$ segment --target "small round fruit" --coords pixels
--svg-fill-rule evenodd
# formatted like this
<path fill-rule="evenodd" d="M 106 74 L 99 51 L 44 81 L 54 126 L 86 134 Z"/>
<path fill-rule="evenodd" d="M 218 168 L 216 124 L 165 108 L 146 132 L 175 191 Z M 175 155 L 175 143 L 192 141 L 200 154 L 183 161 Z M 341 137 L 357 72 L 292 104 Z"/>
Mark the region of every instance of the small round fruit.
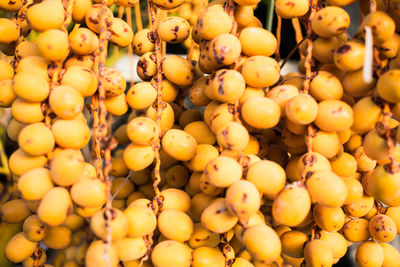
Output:
<path fill-rule="evenodd" d="M 194 157 L 197 145 L 196 141 L 191 135 L 184 131 L 176 129 L 169 129 L 164 135 L 162 139 L 162 146 L 165 151 L 169 155 L 174 158 L 178 160 L 185 161 L 189 161 Z"/>
<path fill-rule="evenodd" d="M 281 111 L 279 105 L 274 101 L 268 98 L 259 96 L 255 96 L 248 99 L 244 102 L 241 108 L 241 114 L 245 122 L 251 126 L 260 129 L 266 129 L 271 128 L 277 125 L 280 119 Z"/>
<path fill-rule="evenodd" d="M 166 240 L 157 244 L 154 248 L 151 254 L 151 259 L 154 265 L 158 267 L 173 267 L 178 266 L 183 267 L 187 267 L 191 266 L 192 258 L 191 252 L 189 248 L 185 245 L 177 241 L 173 240 Z"/>
<path fill-rule="evenodd" d="M 228 210 L 237 216 L 237 217 L 242 218 L 248 218 L 254 214 L 259 210 L 260 206 L 260 194 L 258 191 L 256 186 L 252 183 L 246 180 L 239 180 L 228 188 L 226 192 L 226 199 Z"/>

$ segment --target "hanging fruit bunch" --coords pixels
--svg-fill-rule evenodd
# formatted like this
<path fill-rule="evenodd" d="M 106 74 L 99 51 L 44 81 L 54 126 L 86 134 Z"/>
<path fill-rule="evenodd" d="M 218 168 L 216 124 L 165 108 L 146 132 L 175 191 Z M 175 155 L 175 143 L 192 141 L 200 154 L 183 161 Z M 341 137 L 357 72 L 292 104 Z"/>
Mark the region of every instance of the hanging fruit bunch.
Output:
<path fill-rule="evenodd" d="M 356 265 L 362 267 L 400 267 L 400 252 L 391 243 L 400 231 L 400 126 L 400 27 L 400 1 L 359 0 L 361 22 L 356 34 L 349 37 L 348 30 L 352 19 L 343 7 L 355 3 L 355 0 L 270 0 L 267 30 L 253 13 L 260 0 L 149 0 L 142 4 L 135 0 L 18 0 L 0 2 L 0 106 L 11 110 L 12 117 L 7 126 L 8 140 L 19 145 L 3 167 L 11 176 L 1 185 L 0 226 L 1 267 L 21 262 L 23 266 L 97 267 L 138 266 L 172 267 L 331 266 L 343 257 L 354 242 Z M 290 20 L 295 30 L 297 45 L 285 60 L 280 61 L 281 19 Z M 120 71 L 107 64 L 107 59 L 120 49 L 129 51 L 131 67 L 136 67 L 139 83 L 132 72 L 128 83 Z M 297 48 L 299 52 L 298 71 L 283 75 L 280 70 Z M 167 54 L 167 45 L 182 44 L 187 48 L 187 56 Z M 274 9 L 277 17 L 276 35 L 271 32 Z M 143 28 L 142 13 L 145 5 L 147 28 Z M 132 66 L 134 54 L 138 56 L 137 66 Z"/>

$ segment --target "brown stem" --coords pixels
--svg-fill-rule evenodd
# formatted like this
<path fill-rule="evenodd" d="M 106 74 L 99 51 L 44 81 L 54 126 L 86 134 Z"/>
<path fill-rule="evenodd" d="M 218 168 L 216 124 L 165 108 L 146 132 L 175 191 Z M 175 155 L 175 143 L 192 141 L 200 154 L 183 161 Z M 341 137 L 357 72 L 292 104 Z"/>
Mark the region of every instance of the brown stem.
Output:
<path fill-rule="evenodd" d="M 277 43 L 277 47 L 275 53 L 276 60 L 279 62 L 281 58 L 280 57 L 280 50 L 281 38 L 281 34 L 282 20 L 281 16 L 277 15 L 277 26 L 276 33 Z"/>
<path fill-rule="evenodd" d="M 141 31 L 143 29 L 143 25 L 141 15 L 140 2 L 137 2 L 139 3 L 134 6 L 135 15 L 135 19 L 136 23 L 137 31 Z"/>
<path fill-rule="evenodd" d="M 303 39 L 303 37 L 300 23 L 298 18 L 293 18 L 291 21 L 294 29 L 295 31 L 296 42 L 299 46 Z M 305 57 L 300 53 L 299 53 L 301 58 Z"/>

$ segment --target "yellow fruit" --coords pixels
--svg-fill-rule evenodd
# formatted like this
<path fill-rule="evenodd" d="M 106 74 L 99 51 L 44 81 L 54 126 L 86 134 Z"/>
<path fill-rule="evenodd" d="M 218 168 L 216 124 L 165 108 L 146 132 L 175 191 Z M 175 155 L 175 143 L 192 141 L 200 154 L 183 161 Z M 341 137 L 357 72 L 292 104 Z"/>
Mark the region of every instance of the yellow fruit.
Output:
<path fill-rule="evenodd" d="M 346 200 L 344 203 L 346 205 L 350 204 L 361 199 L 363 196 L 363 188 L 360 182 L 357 180 L 351 177 L 340 177 L 346 186 L 347 188 L 347 192 L 348 192 Z"/>
<path fill-rule="evenodd" d="M 212 74 L 206 82 L 205 92 L 205 93 L 210 99 L 217 100 L 223 102 L 229 103 L 233 103 L 240 98 L 244 91 L 246 86 L 244 80 L 242 76 L 239 72 L 235 70 L 225 69 L 221 69 Z"/>
<path fill-rule="evenodd" d="M 43 1 L 28 8 L 27 16 L 30 26 L 36 31 L 42 32 L 47 30 L 60 28 L 64 21 L 65 12 L 62 3 L 57 1 Z"/>
<path fill-rule="evenodd" d="M 64 224 L 67 227 L 72 231 L 74 232 L 80 229 L 85 225 L 85 219 L 75 213 L 71 213 L 67 218 Z"/>
<path fill-rule="evenodd" d="M 20 122 L 28 124 L 39 122 L 43 120 L 44 118 L 43 111 L 42 113 L 41 103 L 36 103 L 28 102 L 22 99 L 18 98 L 12 102 L 11 109 L 12 115 L 14 118 Z"/>
<path fill-rule="evenodd" d="M 188 240 L 191 236 L 193 232 L 193 223 L 189 216 L 185 213 L 179 210 L 166 209 L 161 212 L 158 217 L 158 228 L 162 235 L 171 240 L 175 240 L 180 242 L 184 242 Z"/>
<path fill-rule="evenodd" d="M 34 251 L 37 246 L 37 243 L 31 241 L 26 238 L 23 232 L 20 232 L 12 237 L 8 242 L 6 246 L 4 251 L 6 258 L 10 261 L 14 263 L 19 263 L 23 261 L 29 257 Z"/>
<path fill-rule="evenodd" d="M 204 171 L 205 168 L 207 163 L 211 160 L 216 158 L 220 155 L 219 154 L 218 150 L 213 146 L 208 144 L 199 144 L 196 148 L 195 156 L 187 163 L 187 166 L 190 170 L 195 171 Z M 167 173 L 167 183 L 168 181 L 168 171 Z"/>
<path fill-rule="evenodd" d="M 355 259 L 358 266 L 363 267 L 383 266 L 382 265 L 384 261 L 384 253 L 383 249 L 380 245 L 380 244 L 374 241 L 365 241 L 359 245 L 356 251 Z"/>
<path fill-rule="evenodd" d="M 389 216 L 380 214 L 381 215 L 376 215 L 370 219 L 369 226 L 369 231 L 374 240 L 378 241 L 379 242 L 390 242 L 396 237 L 397 233 L 397 228 L 395 222 Z"/>
<path fill-rule="evenodd" d="M 213 201 L 210 205 L 205 208 L 201 215 L 201 222 L 203 226 L 207 229 L 212 232 L 221 234 L 226 232 L 233 228 L 237 224 L 238 218 L 230 213 L 227 208 L 224 198 L 218 198 Z"/>
<path fill-rule="evenodd" d="M 369 239 L 370 235 L 369 230 L 369 224 L 368 220 L 361 218 L 356 218 L 350 220 L 344 224 L 342 231 L 344 236 L 348 241 L 353 242 L 361 242 L 366 240 Z"/>
<path fill-rule="evenodd" d="M 341 229 L 345 221 L 345 215 L 343 211 L 340 207 L 329 207 L 316 204 L 313 209 L 313 217 L 318 226 L 322 229 L 329 232 L 333 232 L 337 231 Z"/>
<path fill-rule="evenodd" d="M 330 232 L 322 230 L 321 232 L 320 230 L 320 240 L 321 240 L 326 243 L 325 244 L 329 246 L 329 247 L 332 251 L 332 253 L 334 261 L 335 261 L 341 258 L 346 254 L 348 245 L 348 241 L 343 237 L 343 235 L 337 232 Z"/>
<path fill-rule="evenodd" d="M 12 223 L 16 224 L 21 223 L 31 214 L 31 212 L 28 207 L 24 200 L 20 199 L 14 199 L 16 200 L 11 200 L 1 205 L 0 210 L 0 217 L 3 222 L 8 223 Z"/>
<path fill-rule="evenodd" d="M 121 19 L 117 18 L 113 18 L 110 30 L 111 34 L 110 41 L 120 47 L 126 47 L 132 43 L 133 37 L 133 33 L 131 28 L 128 24 L 128 23 Z"/>
<path fill-rule="evenodd" d="M 342 70 L 347 71 L 356 71 L 362 68 L 364 61 L 365 53 L 365 49 L 364 44 L 358 41 L 354 40 L 350 40 L 338 48 L 337 49 L 334 54 L 334 62 L 336 66 Z"/>
<path fill-rule="evenodd" d="M 129 206 L 124 212 L 128 220 L 128 236 L 133 237 L 143 237 L 143 236 L 151 233 L 155 230 L 157 221 L 152 209 L 146 206 Z"/>
<path fill-rule="evenodd" d="M 47 234 L 48 230 L 48 226 L 41 222 L 36 214 L 34 214 L 26 218 L 23 224 L 23 231 L 27 239 L 33 242 L 38 242 L 44 239 Z"/>
<path fill-rule="evenodd" d="M 90 227 L 94 234 L 99 238 L 105 241 L 107 240 L 109 235 L 110 235 L 111 240 L 116 241 L 114 240 L 119 240 L 123 238 L 127 235 L 128 231 L 128 220 L 126 216 L 123 212 L 115 208 L 109 209 L 109 215 L 111 216 L 110 221 L 107 228 L 107 220 L 108 212 L 104 209 L 97 211 L 92 217 L 90 223 Z M 107 230 L 110 229 L 110 232 Z"/>
<path fill-rule="evenodd" d="M 310 210 L 311 206 L 311 201 L 310 196 L 307 189 L 298 187 L 287 187 L 280 192 L 274 200 L 272 208 L 272 214 L 274 219 L 277 224 L 281 224 L 289 226 L 296 226 L 300 224 L 307 216 Z"/>
<path fill-rule="evenodd" d="M 384 258 L 383 262 L 382 267 L 390 267 L 388 266 L 398 267 L 400 264 L 400 254 L 398 250 L 393 246 L 391 244 L 385 243 L 380 243 L 384 253 Z"/>
<path fill-rule="evenodd" d="M 301 258 L 305 256 L 304 255 L 303 249 L 305 244 L 309 239 L 307 235 L 299 231 L 288 231 L 284 233 L 280 236 L 280 237 L 282 245 L 282 253 L 289 256 L 297 258 Z"/>
<path fill-rule="evenodd" d="M 365 195 L 360 199 L 355 201 L 350 204 L 344 206 L 344 208 L 347 214 L 354 217 L 361 217 L 366 215 L 372 209 L 374 202 L 374 198 L 367 195 Z"/>
<path fill-rule="evenodd" d="M 68 190 L 62 187 L 54 187 L 47 192 L 42 199 L 39 206 L 37 213 L 41 221 L 51 226 L 56 226 L 60 225 L 65 222 L 66 218 L 72 210 L 72 204 L 70 196 Z"/>
<path fill-rule="evenodd" d="M 1 2 L 0 4 L 0 8 L 5 11 L 10 12 L 15 12 L 19 10 L 23 4 L 23 1 L 17 1 L 13 2 Z"/>
<path fill-rule="evenodd" d="M 321 129 L 325 131 L 332 132 L 336 131 L 336 132 L 345 130 L 351 127 L 353 123 L 354 119 L 353 111 L 349 105 L 342 101 L 338 100 L 326 100 L 318 103 L 318 114 L 315 120 L 315 124 Z"/>
<path fill-rule="evenodd" d="M 280 240 L 278 236 L 273 229 L 266 225 L 255 225 L 248 228 L 244 231 L 243 238 L 243 243 L 252 256 L 257 260 L 265 262 L 271 262 L 277 260 L 281 252 L 281 244 Z"/>
<path fill-rule="evenodd" d="M 135 189 L 134 185 L 131 181 L 124 177 L 120 177 L 118 178 L 114 178 L 112 182 L 112 186 L 111 193 L 114 197 L 115 195 L 115 199 L 124 199 L 128 197 L 134 190 Z"/>
<path fill-rule="evenodd" d="M 324 37 L 332 37 L 340 35 L 346 31 L 350 24 L 350 17 L 347 12 L 343 9 L 339 7 L 332 6 L 328 6 L 319 10 L 312 19 L 311 24 L 313 31 L 318 35 Z"/>
<path fill-rule="evenodd" d="M 331 207 L 339 207 L 343 205 L 347 197 L 347 188 L 343 181 L 335 174 L 333 172 L 324 170 L 314 172 L 307 180 L 306 183 L 308 191 L 310 192 L 311 198 L 319 204 Z"/>
<path fill-rule="evenodd" d="M 150 165 L 153 161 L 155 155 L 152 147 L 151 146 L 141 145 L 136 145 L 132 143 L 124 150 L 123 157 L 124 161 L 126 165 L 130 170 L 139 171 L 144 169 Z"/>
<path fill-rule="evenodd" d="M 33 201 L 42 199 L 45 194 L 53 187 L 53 183 L 50 174 L 49 170 L 45 168 L 36 168 L 27 172 L 20 177 L 17 184 L 18 191 L 23 199 Z"/>
<path fill-rule="evenodd" d="M 72 233 L 70 229 L 65 226 L 55 226 L 53 227 L 49 227 L 46 235 L 44 239 L 42 240 L 44 244 L 48 247 L 52 249 L 64 249 L 68 247 L 71 242 L 71 235 Z"/>
<path fill-rule="evenodd" d="M 33 251 L 35 252 L 29 257 L 22 262 L 22 265 L 25 267 L 34 267 L 35 265 L 40 266 L 44 264 L 47 260 L 47 256 L 45 250 L 44 250 L 41 248 L 40 247 L 37 251 Z"/>
<path fill-rule="evenodd" d="M 126 129 L 126 133 L 129 139 L 134 143 L 138 145 L 150 145 L 157 140 L 159 133 L 157 125 L 152 119 L 145 117 L 136 117 L 129 122 Z"/>
<path fill-rule="evenodd" d="M 39 35 L 38 40 L 38 44 L 39 50 L 44 57 L 49 60 L 56 61 L 61 60 L 65 60 L 68 55 L 70 50 L 69 48 L 68 35 L 64 32 L 60 30 L 52 29 L 44 32 Z"/>
<path fill-rule="evenodd" d="M 21 131 L 18 137 L 18 142 L 19 146 L 23 151 L 32 156 L 37 156 L 44 155 L 52 151 L 55 144 L 55 140 L 53 134 L 49 128 L 43 123 L 35 123 L 25 126 Z"/>
<path fill-rule="evenodd" d="M 188 241 L 188 244 L 191 248 L 195 249 L 197 248 L 206 246 L 207 247 L 216 247 L 220 241 L 219 236 L 220 235 L 212 232 L 211 232 L 202 226 L 201 223 L 194 223 L 193 233 Z"/>
<path fill-rule="evenodd" d="M 206 166 L 204 172 L 206 180 L 208 183 L 217 187 L 228 187 L 237 181 L 242 177 L 242 168 L 238 162 L 231 158 L 224 156 L 221 156 L 209 161 Z"/>
<path fill-rule="evenodd" d="M 171 16 L 160 21 L 157 30 L 157 32 L 161 40 L 162 40 L 169 43 L 178 43 L 182 42 L 189 36 L 190 32 L 190 24 L 184 19 L 180 17 Z"/>
<path fill-rule="evenodd" d="M 82 95 L 77 90 L 70 86 L 62 85 L 63 86 L 58 86 L 53 89 L 50 95 L 49 99 L 49 103 L 52 110 L 56 115 L 63 119 L 72 119 L 78 115 L 82 110 L 84 105 L 84 101 Z"/>
<path fill-rule="evenodd" d="M 154 248 L 151 254 L 151 259 L 155 267 L 173 267 L 178 266 L 187 267 L 191 266 L 192 258 L 191 252 L 189 248 L 185 245 L 177 241 L 171 240 L 166 240 L 157 244 Z"/>
<path fill-rule="evenodd" d="M 271 128 L 278 124 L 280 118 L 281 112 L 279 105 L 274 101 L 268 98 L 259 96 L 255 96 L 248 99 L 243 103 L 241 110 L 241 114 L 245 122 L 251 126 L 260 129 L 266 129 Z"/>
<path fill-rule="evenodd" d="M 242 75 L 245 80 L 247 85 L 254 87 L 266 87 L 270 86 L 274 84 L 279 80 L 280 76 L 279 77 L 280 68 L 277 62 L 273 59 L 269 57 L 263 56 L 253 56 L 247 59 L 246 59 L 241 70 Z"/>
<path fill-rule="evenodd" d="M 179 86 L 186 86 L 190 85 L 194 82 L 194 78 L 195 70 L 191 63 L 179 56 L 172 55 L 167 57 L 166 57 L 162 63 L 162 67 L 163 73 L 168 80 L 175 84 Z"/>
<path fill-rule="evenodd" d="M 87 249 L 85 261 L 85 266 L 90 267 L 117 267 L 119 261 L 118 256 L 118 252 L 116 247 L 113 243 L 108 247 L 106 243 L 101 240 L 97 240 L 92 242 Z M 107 254 L 105 252 L 107 247 Z"/>
<path fill-rule="evenodd" d="M 202 39 L 211 40 L 220 34 L 229 33 L 232 27 L 232 21 L 228 14 L 220 9 L 215 10 L 206 10 L 201 13 L 194 28 L 197 32 L 197 33 Z"/>
<path fill-rule="evenodd" d="M 115 245 L 118 252 L 118 256 L 119 260 L 124 261 L 129 261 L 138 260 L 144 256 L 146 254 L 147 250 L 146 244 L 143 238 L 138 237 L 140 238 L 125 237 L 125 238 L 119 240 L 115 242 Z"/>
<path fill-rule="evenodd" d="M 48 83 L 46 79 L 33 73 L 29 72 L 21 72 L 16 74 L 14 78 L 13 90 L 17 96 L 27 101 L 32 102 L 41 102 L 45 100 L 48 96 L 50 91 Z"/>
<path fill-rule="evenodd" d="M 9 159 L 9 165 L 11 172 L 15 175 L 16 175 L 20 176 L 29 171 L 33 169 L 43 167 L 47 162 L 47 158 L 44 156 L 31 156 L 25 153 L 22 149 L 19 149 L 12 153 Z"/>
<path fill-rule="evenodd" d="M 90 132 L 89 128 L 86 123 L 78 120 L 67 120 L 59 119 L 53 123 L 52 127 L 52 131 L 55 138 L 56 143 L 61 147 L 66 148 L 77 149 L 81 149 L 87 145 L 90 139 Z"/>
<path fill-rule="evenodd" d="M 239 180 L 229 187 L 226 192 L 226 201 L 228 209 L 233 214 L 240 218 L 248 218 L 254 214 L 259 210 L 260 206 L 260 194 L 258 191 L 256 186 L 252 183 L 248 181 L 244 180 Z"/>
<path fill-rule="evenodd" d="M 216 138 L 214 134 L 206 123 L 202 121 L 196 121 L 188 124 L 184 127 L 184 131 L 188 133 L 195 138 L 198 144 L 208 144 L 212 145 L 216 142 Z"/>
<path fill-rule="evenodd" d="M 0 44 L 9 44 L 18 40 L 20 33 L 20 29 L 17 24 L 13 21 L 9 19 L 5 18 L 0 18 Z"/>
<path fill-rule="evenodd" d="M 164 199 L 163 204 L 160 210 L 173 209 L 182 210 L 180 211 L 187 212 L 190 208 L 190 197 L 185 191 L 174 188 L 169 188 L 161 191 L 161 195 Z"/>
<path fill-rule="evenodd" d="M 192 261 L 192 266 L 195 267 L 202 267 L 211 266 L 220 267 L 225 266 L 225 258 L 221 251 L 217 248 L 204 247 L 200 247 L 195 249 L 192 253 L 193 258 Z"/>
<path fill-rule="evenodd" d="M 64 186 L 68 186 L 72 185 L 79 180 L 83 176 L 84 168 L 85 168 L 83 155 L 82 155 L 81 151 L 77 150 L 69 149 L 64 149 L 66 150 L 61 150 L 57 152 L 54 156 L 51 163 L 50 170 L 50 175 L 52 179 L 57 185 Z"/>
<path fill-rule="evenodd" d="M 375 168 L 370 176 L 368 176 L 368 188 L 372 189 L 368 192 L 376 199 L 388 205 L 398 197 L 400 193 L 400 173 L 390 171 L 390 167 L 387 165 L 380 165 Z"/>
<path fill-rule="evenodd" d="M 257 188 L 259 192 L 263 194 L 266 198 L 270 199 L 274 199 L 284 187 L 286 179 L 286 174 L 282 167 L 278 164 L 272 161 L 266 160 L 262 160 L 250 165 L 247 171 L 246 179 L 254 184 Z"/>
<path fill-rule="evenodd" d="M 161 105 L 162 109 L 161 114 L 160 128 L 161 132 L 164 132 L 169 129 L 173 127 L 174 122 L 175 118 L 174 113 L 175 112 L 171 106 L 171 105 L 165 102 L 162 102 Z M 157 112 L 155 108 L 156 107 L 151 106 L 147 109 L 146 114 L 146 116 L 157 122 Z"/>
<path fill-rule="evenodd" d="M 309 4 L 306 0 L 302 0 L 293 2 L 288 0 L 277 0 L 275 3 L 275 9 L 277 14 L 283 18 L 287 19 L 300 17 L 304 15 L 308 12 L 309 8 Z"/>
<path fill-rule="evenodd" d="M 249 134 L 244 126 L 236 122 L 229 122 L 223 126 L 223 127 L 219 128 L 216 136 L 219 145 L 224 148 L 234 151 L 241 151 L 247 147 L 249 140 Z"/>
<path fill-rule="evenodd" d="M 333 257 L 332 252 L 330 248 L 324 241 L 316 239 L 315 239 L 306 243 L 306 244 L 304 248 L 304 258 L 307 264 L 311 266 L 332 266 L 333 262 Z"/>
<path fill-rule="evenodd" d="M 9 79 L 5 79 L 5 80 L 0 81 L 0 107 L 6 108 L 10 107 L 17 98 L 17 96 L 14 91 L 13 88 L 13 80 Z"/>

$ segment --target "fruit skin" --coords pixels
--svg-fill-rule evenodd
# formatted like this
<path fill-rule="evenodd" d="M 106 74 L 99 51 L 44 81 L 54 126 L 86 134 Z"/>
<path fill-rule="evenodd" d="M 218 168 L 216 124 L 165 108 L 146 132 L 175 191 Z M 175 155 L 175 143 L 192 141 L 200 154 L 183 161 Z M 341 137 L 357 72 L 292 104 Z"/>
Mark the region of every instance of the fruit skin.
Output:
<path fill-rule="evenodd" d="M 289 226 L 296 226 L 300 224 L 307 216 L 310 210 L 311 206 L 311 201 L 310 196 L 307 189 L 298 187 L 288 187 L 281 191 L 275 199 L 273 203 L 272 209 L 272 213 L 273 217 L 277 224 L 281 224 Z"/>
<path fill-rule="evenodd" d="M 369 224 L 369 231 L 374 240 L 381 242 L 390 242 L 396 237 L 397 233 L 397 228 L 395 222 L 388 216 L 380 214 L 381 215 L 376 215 L 371 218 Z"/>
<path fill-rule="evenodd" d="M 400 194 L 400 173 L 392 173 L 388 171 L 389 165 L 380 165 L 374 169 L 372 173 L 367 179 L 368 183 L 368 188 L 371 189 L 370 193 L 375 199 L 380 201 L 385 204 L 390 205 L 392 201 L 394 201 Z"/>
<path fill-rule="evenodd" d="M 5 251 L 5 248 L 8 242 L 15 234 L 19 233 L 22 229 L 22 225 L 20 224 L 9 224 L 4 222 L 0 222 L 0 251 Z M 0 253 L 0 266 L 9 267 L 11 267 L 15 265 L 7 259 L 4 253 Z"/>
<path fill-rule="evenodd" d="M 212 232 L 221 234 L 227 232 L 233 228 L 236 224 L 238 222 L 238 218 L 228 211 L 225 199 L 223 198 L 217 198 L 210 203 L 203 211 L 201 215 L 201 222 L 204 227 L 208 230 Z"/>
<path fill-rule="evenodd" d="M 228 209 L 234 214 L 238 217 L 243 218 L 247 218 L 254 214 L 256 214 L 260 207 L 260 195 L 258 191 L 256 186 L 250 182 L 245 180 L 239 180 L 234 184 L 229 187 L 226 193 L 226 198 Z"/>
<path fill-rule="evenodd" d="M 106 267 L 108 266 L 113 267 L 117 267 L 118 265 L 118 253 L 116 248 L 114 244 L 111 244 L 109 248 L 108 247 L 108 252 L 106 255 L 104 252 L 106 248 L 107 245 L 101 240 L 96 240 L 98 241 L 94 241 L 90 244 L 86 253 L 85 264 L 85 266 L 90 267 Z M 106 260 L 106 256 L 108 256 L 108 260 Z"/>
<path fill-rule="evenodd" d="M 2 204 L 1 203 L 0 209 L 1 221 L 5 222 L 6 223 L 13 223 L 17 224 L 22 223 L 31 213 L 31 211 L 29 210 L 27 205 L 24 200 L 20 199 L 14 199 L 16 200 L 11 200 Z"/>
<path fill-rule="evenodd" d="M 12 237 L 8 242 L 4 250 L 4 254 L 6 255 L 7 259 L 11 261 L 12 262 L 17 263 L 21 262 L 30 256 L 34 251 L 37 245 L 37 243 L 31 241 L 26 238 L 23 232 L 20 232 Z"/>
<path fill-rule="evenodd" d="M 27 16 L 30 26 L 35 30 L 41 32 L 52 29 L 56 29 L 60 27 L 64 21 L 64 9 L 61 2 L 57 1 L 43 1 L 39 3 L 32 6 L 28 9 Z"/>
<path fill-rule="evenodd" d="M 194 250 L 192 254 L 193 255 L 193 259 L 192 266 L 194 267 L 211 266 L 220 267 L 225 266 L 225 258 L 221 251 L 217 248 L 205 247 L 199 247 Z"/>
<path fill-rule="evenodd" d="M 324 205 L 331 207 L 339 207 L 343 205 L 347 197 L 347 188 L 343 181 L 334 173 L 330 171 L 325 171 L 321 170 L 315 172 L 307 179 L 306 183 L 308 191 L 310 192 L 311 198 L 319 204 Z"/>
<path fill-rule="evenodd" d="M 331 249 L 328 246 L 324 241 L 316 239 L 315 239 L 306 243 L 304 250 L 304 257 L 307 264 L 311 266 L 332 266 L 333 262 L 333 257 Z"/>
<path fill-rule="evenodd" d="M 382 247 L 377 242 L 373 241 L 365 241 L 359 245 L 357 249 L 355 257 L 357 265 L 361 267 L 367 267 L 382 266 L 384 259 L 384 252 Z"/>
<path fill-rule="evenodd" d="M 0 18 L 0 36 L 1 34 L 0 40 L 0 44 L 9 44 L 18 40 L 20 32 L 20 30 L 16 23 L 9 19 L 4 18 Z"/>
<path fill-rule="evenodd" d="M 144 256 L 146 254 L 147 250 L 146 245 L 143 238 L 136 238 L 126 237 L 114 243 L 116 247 L 118 252 L 119 258 L 122 261 L 127 261 L 138 260 Z"/>
<path fill-rule="evenodd" d="M 286 174 L 283 168 L 278 164 L 272 161 L 266 160 L 261 160 L 250 165 L 247 171 L 246 179 L 255 185 L 260 192 L 265 198 L 273 200 L 284 187 L 286 179 Z"/>
<path fill-rule="evenodd" d="M 287 19 L 300 17 L 304 15 L 308 12 L 309 8 L 309 4 L 307 0 L 299 0 L 295 1 L 287 0 L 277 0 L 275 3 L 275 9 L 277 14 L 283 18 Z"/>
<path fill-rule="evenodd" d="M 41 201 L 39 206 L 38 213 L 40 220 L 47 224 L 51 226 L 57 226 L 62 224 L 66 219 L 69 214 L 72 210 L 72 202 L 68 190 L 63 187 L 54 187 L 48 191 Z"/>
<path fill-rule="evenodd" d="M 339 7 L 331 6 L 323 8 L 318 11 L 313 18 L 311 22 L 311 26 L 314 32 L 320 36 L 325 37 L 332 37 L 340 35 L 346 31 L 350 24 L 350 18 L 347 12 L 343 9 Z"/>
<path fill-rule="evenodd" d="M 380 243 L 381 247 L 383 248 L 384 256 L 384 260 L 382 266 L 383 267 L 399 267 L 400 265 L 400 254 L 398 250 L 393 246 L 387 243 Z"/>
<path fill-rule="evenodd" d="M 380 97 L 381 97 L 385 100 L 391 103 L 395 103 L 400 101 L 399 86 L 396 82 L 399 79 L 400 75 L 400 70 L 394 69 L 396 70 L 390 70 L 381 76 L 378 80 L 377 87 L 377 91 Z"/>
<path fill-rule="evenodd" d="M 266 225 L 255 225 L 248 228 L 244 231 L 243 238 L 243 243 L 254 258 L 258 260 L 267 262 L 271 262 L 277 259 L 281 252 L 281 243 L 279 237 L 273 229 Z"/>
<path fill-rule="evenodd" d="M 185 245 L 177 241 L 171 240 L 166 240 L 157 244 L 154 248 L 151 254 L 151 259 L 155 267 L 173 267 L 178 266 L 185 267 L 189 267 L 192 261 L 192 257 L 190 249 Z"/>
<path fill-rule="evenodd" d="M 304 255 L 303 249 L 304 245 L 309 239 L 307 235 L 299 231 L 289 231 L 284 233 L 280 236 L 280 237 L 282 245 L 282 252 L 286 255 L 297 258 L 301 258 L 305 256 Z"/>

